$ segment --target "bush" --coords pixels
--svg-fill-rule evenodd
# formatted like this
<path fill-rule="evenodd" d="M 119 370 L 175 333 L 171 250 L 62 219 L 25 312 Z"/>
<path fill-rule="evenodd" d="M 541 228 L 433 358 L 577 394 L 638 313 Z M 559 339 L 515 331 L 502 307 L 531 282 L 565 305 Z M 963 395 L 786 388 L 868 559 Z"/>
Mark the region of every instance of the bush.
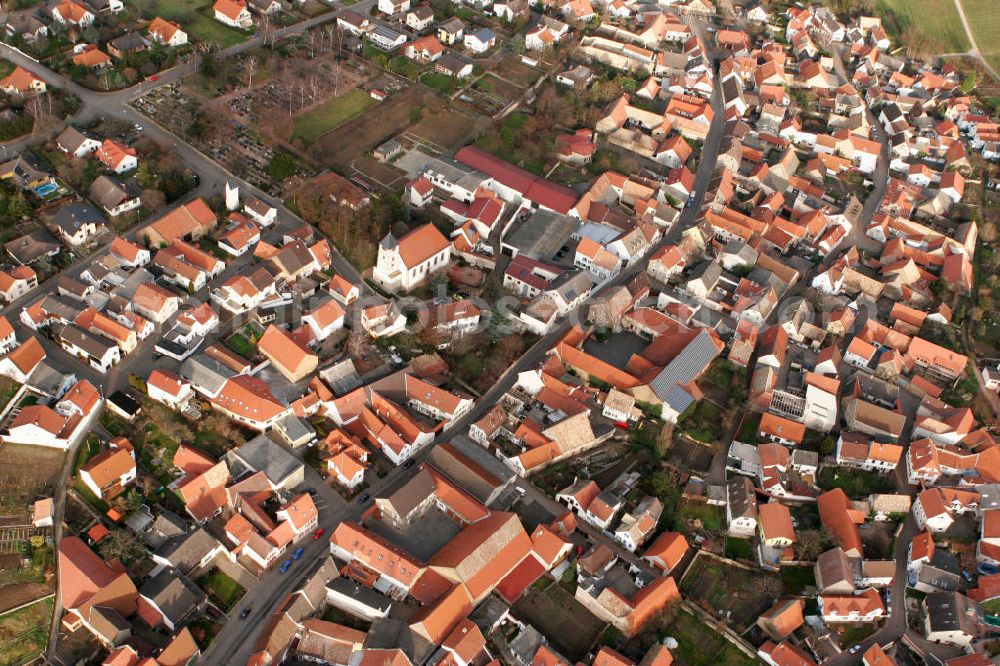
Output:
<path fill-rule="evenodd" d="M 283 152 L 277 152 L 269 163 L 267 169 L 270 176 L 275 179 L 281 181 L 294 175 L 297 169 L 296 163 L 294 159 L 290 154 Z"/>

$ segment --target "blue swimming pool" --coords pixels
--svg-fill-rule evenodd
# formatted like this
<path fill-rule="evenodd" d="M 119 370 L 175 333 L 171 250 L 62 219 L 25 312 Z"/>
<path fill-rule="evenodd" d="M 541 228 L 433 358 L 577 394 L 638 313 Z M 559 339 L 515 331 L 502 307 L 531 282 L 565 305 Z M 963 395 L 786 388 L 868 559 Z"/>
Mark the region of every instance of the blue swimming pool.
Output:
<path fill-rule="evenodd" d="M 36 187 L 34 191 L 40 197 L 44 197 L 49 194 L 58 189 L 58 185 L 53 182 L 48 182 L 43 185 Z"/>

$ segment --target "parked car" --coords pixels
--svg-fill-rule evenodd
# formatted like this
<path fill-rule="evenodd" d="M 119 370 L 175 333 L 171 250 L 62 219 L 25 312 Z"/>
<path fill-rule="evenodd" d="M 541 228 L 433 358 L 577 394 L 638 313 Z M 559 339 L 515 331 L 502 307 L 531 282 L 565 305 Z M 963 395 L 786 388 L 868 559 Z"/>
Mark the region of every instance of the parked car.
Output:
<path fill-rule="evenodd" d="M 857 653 L 861 650 L 862 646 L 859 642 L 859 644 L 856 644 L 850 648 L 849 653 L 851 654 L 855 654 Z"/>
<path fill-rule="evenodd" d="M 410 458 L 403 463 L 402 467 L 405 469 L 409 469 L 412 467 L 416 464 L 416 460 L 412 458 Z"/>
<path fill-rule="evenodd" d="M 282 563 L 279 569 L 280 573 L 286 573 L 291 567 L 293 563 L 293 560 L 289 559 Z"/>
<path fill-rule="evenodd" d="M 360 504 L 364 504 L 368 502 L 371 498 L 370 494 L 368 492 L 364 492 L 358 499 L 358 503 Z"/>
<path fill-rule="evenodd" d="M 246 620 L 252 612 L 252 608 L 248 606 L 241 611 L 239 615 L 240 620 Z"/>
<path fill-rule="evenodd" d="M 322 537 L 325 532 L 325 528 L 319 528 L 314 531 L 314 532 L 312 536 L 313 541 L 318 540 Z"/>
<path fill-rule="evenodd" d="M 302 556 L 304 552 L 304 548 L 300 547 L 294 551 L 294 552 L 291 559 L 296 561 L 300 559 Z"/>

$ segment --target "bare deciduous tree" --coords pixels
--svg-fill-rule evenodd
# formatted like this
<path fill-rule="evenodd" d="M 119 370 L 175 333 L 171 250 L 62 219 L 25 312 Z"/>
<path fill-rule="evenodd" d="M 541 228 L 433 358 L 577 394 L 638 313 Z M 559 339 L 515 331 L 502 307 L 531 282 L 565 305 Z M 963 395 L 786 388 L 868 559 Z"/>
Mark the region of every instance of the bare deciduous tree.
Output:
<path fill-rule="evenodd" d="M 258 64 L 258 60 L 256 56 L 251 55 L 246 58 L 245 66 L 248 76 L 247 90 L 253 89 L 253 76 Z"/>

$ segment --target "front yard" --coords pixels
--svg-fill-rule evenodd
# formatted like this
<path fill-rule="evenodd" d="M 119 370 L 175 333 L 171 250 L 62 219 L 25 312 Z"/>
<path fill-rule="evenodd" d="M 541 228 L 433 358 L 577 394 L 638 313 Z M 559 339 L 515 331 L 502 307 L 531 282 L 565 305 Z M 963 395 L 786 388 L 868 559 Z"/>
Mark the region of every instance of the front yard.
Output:
<path fill-rule="evenodd" d="M 209 573 L 196 581 L 199 586 L 203 588 L 213 602 L 222 610 L 227 613 L 233 608 L 245 594 L 245 589 L 233 579 L 218 569 L 214 569 Z"/>
<path fill-rule="evenodd" d="M 180 23 L 193 42 L 213 43 L 218 49 L 224 49 L 246 40 L 246 34 L 226 26 L 213 18 L 212 3 L 203 1 L 193 3 L 182 0 L 155 0 L 153 12 L 160 17 Z"/>

